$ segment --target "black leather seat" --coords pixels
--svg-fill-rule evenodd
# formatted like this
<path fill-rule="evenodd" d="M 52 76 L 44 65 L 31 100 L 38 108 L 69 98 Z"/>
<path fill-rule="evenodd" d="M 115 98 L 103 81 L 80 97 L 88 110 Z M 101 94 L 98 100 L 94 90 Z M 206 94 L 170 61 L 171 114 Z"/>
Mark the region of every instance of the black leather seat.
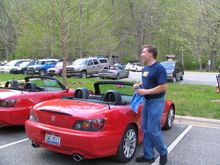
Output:
<path fill-rule="evenodd" d="M 8 80 L 5 84 L 5 88 L 18 88 L 19 83 L 18 82 L 17 80 Z"/>
<path fill-rule="evenodd" d="M 89 97 L 89 90 L 86 88 L 77 88 L 74 93 L 73 97 L 76 98 L 88 99 Z"/>
<path fill-rule="evenodd" d="M 37 87 L 35 83 L 29 82 L 27 82 L 24 87 L 24 89 L 26 89 L 30 91 L 37 91 Z"/>
<path fill-rule="evenodd" d="M 104 96 L 103 97 L 103 101 L 108 102 L 113 102 L 115 104 L 120 104 L 122 101 L 121 95 L 118 91 L 114 90 L 108 90 Z"/>

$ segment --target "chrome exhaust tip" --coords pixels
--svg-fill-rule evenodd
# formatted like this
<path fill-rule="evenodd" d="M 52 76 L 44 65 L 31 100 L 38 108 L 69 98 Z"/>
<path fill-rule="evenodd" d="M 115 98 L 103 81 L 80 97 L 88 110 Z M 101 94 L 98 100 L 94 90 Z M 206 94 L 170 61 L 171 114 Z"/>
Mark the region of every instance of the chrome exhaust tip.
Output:
<path fill-rule="evenodd" d="M 78 162 L 84 159 L 84 157 L 79 154 L 73 154 L 73 160 L 76 162 Z"/>
<path fill-rule="evenodd" d="M 38 148 L 39 146 L 37 143 L 33 142 L 31 143 L 33 144 L 31 144 L 33 148 Z"/>

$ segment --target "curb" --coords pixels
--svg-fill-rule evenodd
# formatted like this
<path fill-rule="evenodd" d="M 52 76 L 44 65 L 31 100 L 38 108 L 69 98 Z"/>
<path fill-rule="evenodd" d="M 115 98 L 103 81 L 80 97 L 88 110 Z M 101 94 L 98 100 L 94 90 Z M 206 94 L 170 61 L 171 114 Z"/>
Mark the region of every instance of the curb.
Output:
<path fill-rule="evenodd" d="M 176 114 L 175 119 L 180 120 L 181 120 L 195 121 L 196 123 L 196 121 L 199 122 L 212 123 L 215 124 L 213 123 L 220 124 L 220 120 L 214 119 L 200 118 L 188 116 L 181 116 L 177 115 Z"/>
<path fill-rule="evenodd" d="M 200 118 L 188 116 L 180 116 L 176 115 L 175 118 L 175 120 L 173 120 L 177 123 L 179 123 L 190 124 L 196 126 L 202 126 L 207 127 L 220 128 L 220 120 L 214 119 Z"/>

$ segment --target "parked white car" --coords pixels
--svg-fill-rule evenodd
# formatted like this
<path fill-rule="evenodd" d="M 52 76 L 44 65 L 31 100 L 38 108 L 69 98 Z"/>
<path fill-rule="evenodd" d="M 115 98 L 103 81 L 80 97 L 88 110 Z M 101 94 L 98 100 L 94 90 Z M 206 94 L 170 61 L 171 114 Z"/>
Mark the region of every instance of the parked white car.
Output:
<path fill-rule="evenodd" d="M 54 66 L 56 67 L 50 68 L 47 70 L 47 75 L 52 76 L 57 75 L 62 76 L 63 66 L 63 62 L 59 62 Z"/>
<path fill-rule="evenodd" d="M 133 68 L 134 64 L 130 63 L 128 63 L 125 67 L 126 70 L 129 71 Z"/>
<path fill-rule="evenodd" d="M 132 68 L 131 67 L 131 71 L 140 72 L 142 71 L 143 68 L 144 67 L 137 64 L 134 64 Z"/>
<path fill-rule="evenodd" d="M 138 72 L 139 70 L 139 72 L 142 71 L 143 67 L 142 65 L 141 67 L 139 63 L 128 63 L 125 68 L 126 70 L 130 71 L 134 71 Z"/>
<path fill-rule="evenodd" d="M 17 66 L 19 66 L 22 62 L 31 61 L 30 59 L 20 59 L 16 60 L 13 60 L 2 66 L 0 66 L 0 73 L 9 73 L 11 69 Z"/>

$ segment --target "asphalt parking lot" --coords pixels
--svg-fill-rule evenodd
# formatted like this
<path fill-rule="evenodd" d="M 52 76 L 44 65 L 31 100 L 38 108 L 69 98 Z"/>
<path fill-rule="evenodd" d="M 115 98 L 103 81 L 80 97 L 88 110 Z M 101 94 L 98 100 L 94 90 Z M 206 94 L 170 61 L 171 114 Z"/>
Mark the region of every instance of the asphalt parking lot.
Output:
<path fill-rule="evenodd" d="M 196 120 L 192 121 L 190 118 L 188 121 L 184 122 L 181 120 L 176 120 L 174 127 L 170 130 L 163 132 L 165 138 L 165 142 L 168 147 L 169 153 L 169 158 L 168 165 L 190 165 L 194 164 L 203 165 L 220 165 L 220 139 L 220 122 L 215 122 L 215 124 L 208 122 L 200 122 Z M 53 152 L 47 150 L 42 148 L 35 149 L 31 146 L 31 142 L 27 138 L 24 131 L 24 127 L 7 127 L 5 128 L 0 128 L 0 165 L 68 165 L 72 165 L 76 164 L 85 165 L 117 165 L 121 164 L 116 162 L 111 158 L 105 158 L 90 160 L 84 160 L 78 163 L 74 162 L 71 156 L 66 155 Z M 139 145 L 136 152 L 136 156 L 142 155 L 143 146 Z M 210 74 L 211 78 L 207 85 L 212 85 L 210 83 L 214 84 L 215 80 L 214 74 Z M 200 82 L 197 80 L 192 80 L 189 78 L 179 83 L 183 83 Z M 125 165 L 139 165 L 135 162 L 135 158 L 131 161 Z M 158 158 L 154 164 L 154 165 L 158 164 Z M 134 75 L 137 73 L 133 71 Z M 195 78 L 194 74 L 192 77 Z"/>
<path fill-rule="evenodd" d="M 220 136 L 220 129 L 215 127 L 194 126 L 179 122 L 176 122 L 171 130 L 163 131 L 165 139 L 165 143 L 167 144 L 169 152 L 169 159 L 168 164 L 173 165 L 189 165 L 193 164 L 206 165 L 208 164 L 213 165 L 220 165 L 220 159 L 219 155 L 220 151 L 220 146 L 219 142 Z M 121 164 L 116 162 L 111 158 L 105 158 L 89 160 L 84 160 L 78 163 L 75 163 L 70 156 L 49 151 L 45 149 L 41 148 L 34 149 L 31 145 L 30 141 L 26 137 L 24 131 L 24 127 L 8 127 L 4 128 L 0 128 L 0 165 L 53 165 L 71 165 L 75 164 L 86 165 L 117 165 Z M 136 156 L 142 155 L 143 146 L 139 145 L 136 152 Z M 130 162 L 125 165 L 136 165 L 135 158 Z M 158 164 L 158 159 L 157 161 L 153 164 Z"/>

